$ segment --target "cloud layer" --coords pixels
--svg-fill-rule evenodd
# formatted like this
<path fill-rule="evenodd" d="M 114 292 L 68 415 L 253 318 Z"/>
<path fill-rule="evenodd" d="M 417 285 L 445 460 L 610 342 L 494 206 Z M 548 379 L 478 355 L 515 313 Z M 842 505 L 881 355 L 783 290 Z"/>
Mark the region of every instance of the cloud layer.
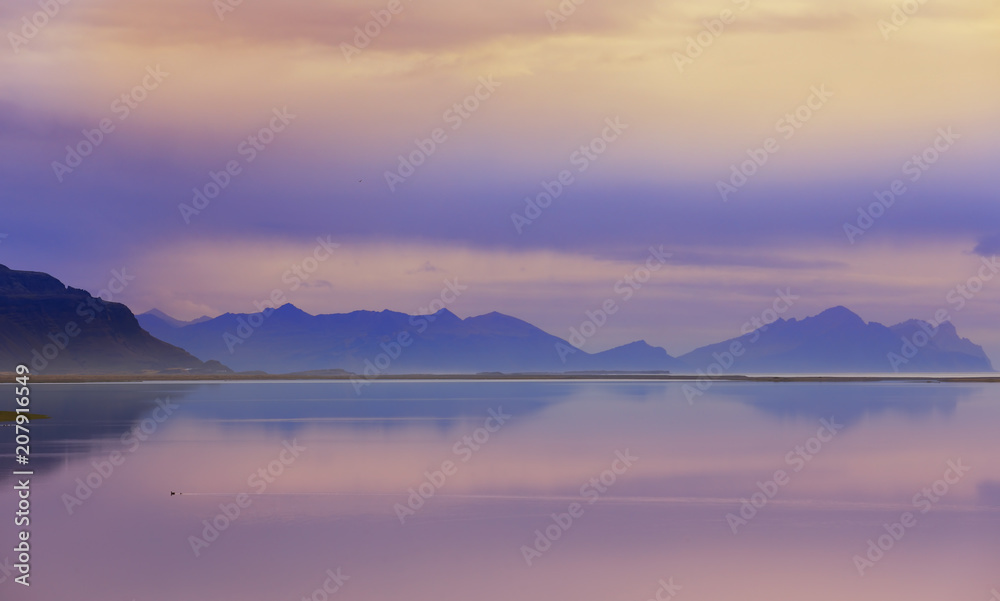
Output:
<path fill-rule="evenodd" d="M 922 316 L 983 257 L 996 253 L 1000 212 L 993 172 L 1000 141 L 999 8 L 971 0 L 922 6 L 914 15 L 895 15 L 890 0 L 852 0 L 832 6 L 817 1 L 781 0 L 584 2 L 578 6 L 546 0 L 484 1 L 246 2 L 220 14 L 204 0 L 103 1 L 67 4 L 43 20 L 35 1 L 19 0 L 0 6 L 0 27 L 11 47 L 0 55 L 0 189 L 5 221 L 0 260 L 14 267 L 48 270 L 76 285 L 99 288 L 108 271 L 128 263 L 153 282 L 125 292 L 140 309 L 158 305 L 186 316 L 240 309 L 279 272 L 271 260 L 295 261 L 317 236 L 329 235 L 349 248 L 353 262 L 326 266 L 329 286 L 306 289 L 300 301 L 314 312 L 386 307 L 407 311 L 445 272 L 477 280 L 483 291 L 467 313 L 497 309 L 530 318 L 559 334 L 568 308 L 579 314 L 652 245 L 664 244 L 675 254 L 675 273 L 606 335 L 607 344 L 645 337 L 676 352 L 740 323 L 778 286 L 795 285 L 812 294 L 811 309 L 846 303 L 884 322 Z M 1000 348 L 1000 337 L 985 324 L 1000 295 L 987 288 L 958 320 L 963 333 Z M 240 169 L 196 214 L 182 212 L 215 183 L 233 162 Z M 392 190 L 385 178 L 415 156 L 421 163 Z M 906 188 L 885 208 L 871 207 L 898 181 Z M 281 131 L 268 131 L 276 109 L 295 116 Z M 934 145 L 948 128 L 959 136 L 943 151 Z M 612 141 L 606 135 L 608 118 L 626 126 Z M 150 87 L 149 69 L 167 74 Z M 102 122 L 114 127 L 96 141 Z M 735 189 L 723 198 L 719 182 Z"/>

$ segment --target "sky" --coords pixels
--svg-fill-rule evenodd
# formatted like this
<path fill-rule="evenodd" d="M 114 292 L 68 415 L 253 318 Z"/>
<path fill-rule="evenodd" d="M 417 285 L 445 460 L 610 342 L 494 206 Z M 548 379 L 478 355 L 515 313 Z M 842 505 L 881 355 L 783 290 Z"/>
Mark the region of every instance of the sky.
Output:
<path fill-rule="evenodd" d="M 1000 362 L 1000 279 L 981 267 L 1000 250 L 1000 204 L 994 175 L 1000 148 L 1000 2 L 982 0 L 706 1 L 404 0 L 345 1 L 125 0 L 9 0 L 0 5 L 0 262 L 12 268 L 49 272 L 68 284 L 127 304 L 137 313 L 156 307 L 181 319 L 253 310 L 273 293 L 313 314 L 387 309 L 415 314 L 457 287 L 448 308 L 463 317 L 500 310 L 565 338 L 610 300 L 614 307 L 586 350 L 600 350 L 642 338 L 675 354 L 740 334 L 741 325 L 771 308 L 780 291 L 797 298 L 781 316 L 802 318 L 839 304 L 887 325 L 947 310 L 956 327 Z M 979 290 L 954 303 L 958 285 Z"/>

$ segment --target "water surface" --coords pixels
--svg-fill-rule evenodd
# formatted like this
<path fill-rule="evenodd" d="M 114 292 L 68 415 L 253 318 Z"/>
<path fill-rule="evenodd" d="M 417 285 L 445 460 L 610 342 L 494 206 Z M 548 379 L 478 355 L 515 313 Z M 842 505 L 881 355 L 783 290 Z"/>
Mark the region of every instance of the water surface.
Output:
<path fill-rule="evenodd" d="M 7 599 L 161 600 L 406 599 L 421 601 L 572 599 L 642 601 L 675 592 L 677 599 L 841 600 L 936 599 L 986 601 L 1000 582 L 1000 387 L 986 384 L 874 383 L 717 383 L 690 404 L 679 382 L 379 382 L 358 395 L 345 381 L 34 385 L 32 410 L 53 417 L 33 424 L 32 586 L 25 589 L 0 569 L 0 598 Z M 4 461 L 0 563 L 14 552 L 11 428 L 0 428 Z M 914 517 L 912 527 L 894 527 L 907 512 Z M 889 551 L 866 553 L 880 538 Z M 0 394 L 12 399 L 13 387 L 0 385 Z M 213 538 L 210 523 L 225 527 Z"/>

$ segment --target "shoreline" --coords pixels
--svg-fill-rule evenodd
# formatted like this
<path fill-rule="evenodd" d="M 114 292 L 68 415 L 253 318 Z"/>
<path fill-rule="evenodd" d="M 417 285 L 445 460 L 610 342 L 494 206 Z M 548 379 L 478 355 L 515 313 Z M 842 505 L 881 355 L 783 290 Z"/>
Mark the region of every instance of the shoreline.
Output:
<path fill-rule="evenodd" d="M 713 376 L 705 375 L 622 373 L 562 374 L 529 373 L 525 374 L 410 374 L 384 375 L 371 379 L 353 374 L 276 374 L 133 374 L 111 375 L 31 375 L 32 383 L 111 383 L 174 382 L 242 382 L 265 381 L 346 381 L 359 380 L 367 382 L 390 381 L 631 381 L 717 381 L 722 382 L 801 383 L 917 382 L 930 383 L 1000 383 L 1000 374 L 993 376 L 986 375 L 950 376 L 933 374 L 923 375 L 764 375 L 725 375 Z M 14 373 L 4 373 L 2 380 L 13 382 Z"/>

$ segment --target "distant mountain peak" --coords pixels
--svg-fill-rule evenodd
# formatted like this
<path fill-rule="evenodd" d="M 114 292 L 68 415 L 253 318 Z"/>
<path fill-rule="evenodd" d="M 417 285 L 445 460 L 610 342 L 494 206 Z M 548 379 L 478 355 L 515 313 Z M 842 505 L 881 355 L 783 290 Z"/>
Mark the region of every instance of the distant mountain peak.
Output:
<path fill-rule="evenodd" d="M 432 315 L 436 318 L 439 319 L 443 318 L 449 320 L 461 321 L 459 317 L 447 308 L 442 308 Z"/>
<path fill-rule="evenodd" d="M 141 317 L 140 322 L 141 322 L 146 320 L 143 318 L 152 317 L 161 321 L 172 327 L 182 327 L 188 324 L 181 320 L 175 318 L 156 308 L 150 310 L 136 316 L 138 320 Z"/>
<path fill-rule="evenodd" d="M 542 331 L 532 324 L 518 318 L 495 311 L 482 315 L 469 317 L 461 321 L 465 324 L 488 328 L 497 328 L 504 329 L 511 332 L 516 331 L 524 333 L 530 332 L 532 333 Z"/>
<path fill-rule="evenodd" d="M 182 321 L 176 319 L 162 311 L 157 308 L 153 308 L 139 315 L 151 315 L 167 321 Z"/>
<path fill-rule="evenodd" d="M 473 320 L 480 321 L 488 321 L 492 322 L 504 320 L 517 320 L 517 318 L 495 311 L 491 311 L 491 312 L 475 316 L 468 317 L 465 321 Z M 442 309 L 442 311 L 447 311 L 447 309 Z M 447 312 L 453 315 L 455 315 L 449 311 Z"/>
<path fill-rule="evenodd" d="M 667 355 L 665 348 L 652 345 L 644 340 L 639 340 L 609 349 L 597 355 L 609 355 L 613 354 L 622 355 L 639 353 L 645 355 L 652 353 L 656 355 Z"/>
<path fill-rule="evenodd" d="M 805 323 L 820 324 L 824 326 L 848 326 L 863 327 L 867 325 L 864 319 L 846 307 L 838 305 L 825 310 L 815 316 L 804 319 L 799 323 Z"/>
<path fill-rule="evenodd" d="M 642 339 L 637 341 L 635 341 L 615 348 L 629 349 L 648 348 L 659 348 L 649 344 L 646 340 Z"/>
<path fill-rule="evenodd" d="M 931 323 L 921 319 L 911 319 L 892 326 L 890 329 L 894 330 L 899 330 L 916 328 L 935 330 L 939 333 L 943 333 L 957 336 L 957 330 L 953 323 L 949 321 L 942 322 L 935 327 Z"/>
<path fill-rule="evenodd" d="M 312 315 L 302 310 L 296 306 L 291 303 L 285 303 L 276 309 L 275 312 L 276 315 L 281 315 L 290 316 L 297 315 L 312 316 Z"/>
<path fill-rule="evenodd" d="M 837 306 L 801 320 L 789 320 L 780 327 L 769 326 L 743 338 L 744 353 L 734 360 L 731 372 L 736 373 L 877 373 L 895 371 L 911 372 L 988 372 L 994 369 L 982 348 L 958 336 L 953 325 L 945 322 L 935 330 L 928 322 L 912 319 L 890 328 L 876 322 L 866 322 L 857 314 L 843 306 Z M 703 369 L 719 361 L 718 357 L 726 352 L 737 338 L 697 349 L 679 358 L 689 364 Z M 892 359 L 908 352 L 903 359 Z"/>
<path fill-rule="evenodd" d="M 194 320 L 186 321 L 175 318 L 157 308 L 154 308 L 136 316 L 141 322 L 146 321 L 149 316 L 160 320 L 172 327 L 183 327 L 208 321 L 213 318 L 204 315 Z"/>
<path fill-rule="evenodd" d="M 864 321 L 860 316 L 846 307 L 841 305 L 837 305 L 821 312 L 815 317 L 822 317 L 857 320 Z"/>
<path fill-rule="evenodd" d="M 648 344 L 645 340 L 640 340 L 594 354 L 591 358 L 592 369 L 600 370 L 609 368 L 620 371 L 651 371 L 662 372 L 681 367 L 681 363 L 667 353 L 665 349 Z"/>

